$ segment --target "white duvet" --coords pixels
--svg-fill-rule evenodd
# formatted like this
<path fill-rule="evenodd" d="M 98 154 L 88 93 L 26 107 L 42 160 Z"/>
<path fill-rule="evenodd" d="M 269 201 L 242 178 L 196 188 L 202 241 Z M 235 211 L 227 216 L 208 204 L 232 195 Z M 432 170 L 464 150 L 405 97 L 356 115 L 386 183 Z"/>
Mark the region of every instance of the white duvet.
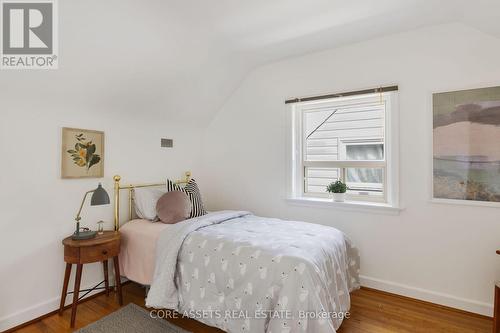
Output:
<path fill-rule="evenodd" d="M 171 309 L 192 315 L 195 319 L 229 332 L 335 332 L 351 306 L 349 292 L 358 287 L 359 257 L 357 251 L 343 233 L 336 229 L 321 225 L 253 216 L 249 212 L 223 211 L 211 213 L 170 226 L 163 231 L 157 243 L 157 258 L 154 278 L 145 304 L 150 307 Z"/>

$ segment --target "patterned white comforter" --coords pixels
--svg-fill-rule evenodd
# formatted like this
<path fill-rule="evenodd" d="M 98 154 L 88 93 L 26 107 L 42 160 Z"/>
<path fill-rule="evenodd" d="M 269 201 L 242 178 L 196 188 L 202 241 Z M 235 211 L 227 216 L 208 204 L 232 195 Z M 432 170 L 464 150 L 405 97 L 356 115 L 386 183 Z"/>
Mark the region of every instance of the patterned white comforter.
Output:
<path fill-rule="evenodd" d="M 253 216 L 247 212 L 223 211 L 209 214 L 173 225 L 162 232 L 157 245 L 157 258 L 154 278 L 146 302 L 149 307 L 172 309 L 189 315 L 209 325 L 218 327 L 228 332 L 319 332 L 336 332 L 350 306 L 349 292 L 359 287 L 359 254 L 347 237 L 337 229 L 321 225 Z"/>

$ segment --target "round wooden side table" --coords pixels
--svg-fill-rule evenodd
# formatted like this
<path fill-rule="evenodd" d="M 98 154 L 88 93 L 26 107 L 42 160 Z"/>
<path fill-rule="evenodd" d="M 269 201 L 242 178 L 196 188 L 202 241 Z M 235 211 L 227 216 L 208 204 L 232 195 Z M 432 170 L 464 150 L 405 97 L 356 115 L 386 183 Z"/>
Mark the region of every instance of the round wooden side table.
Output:
<path fill-rule="evenodd" d="M 116 231 L 105 231 L 104 233 L 88 240 L 74 240 L 69 237 L 65 238 L 62 242 L 64 246 L 64 258 L 66 265 L 63 287 L 59 311 L 59 315 L 62 315 L 64 308 L 72 265 L 76 264 L 77 268 L 74 287 L 73 294 L 73 298 L 70 327 L 74 327 L 78 302 L 81 298 L 79 296 L 80 292 L 86 292 L 82 298 L 93 290 L 104 289 L 100 286 L 104 281 L 106 294 L 109 295 L 108 263 L 108 259 L 113 258 L 115 274 L 116 288 L 118 295 L 119 305 L 123 304 L 120 280 L 120 275 L 118 255 L 120 250 L 120 233 Z M 104 272 L 104 280 L 96 286 L 90 289 L 80 290 L 80 286 L 83 267 L 83 264 L 93 263 L 102 261 Z"/>

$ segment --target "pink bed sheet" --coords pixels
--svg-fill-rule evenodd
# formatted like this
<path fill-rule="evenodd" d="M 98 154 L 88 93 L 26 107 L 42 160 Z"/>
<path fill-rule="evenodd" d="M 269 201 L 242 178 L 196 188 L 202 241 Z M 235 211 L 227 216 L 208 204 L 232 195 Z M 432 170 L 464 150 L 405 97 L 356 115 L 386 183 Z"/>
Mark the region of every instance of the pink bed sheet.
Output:
<path fill-rule="evenodd" d="M 156 251 L 156 244 L 162 230 L 169 227 L 167 224 L 158 222 L 154 223 L 148 220 L 136 219 L 128 222 L 120 228 L 121 238 L 121 248 L 119 256 L 120 266 L 120 271 L 121 275 L 126 277 L 130 280 L 137 282 L 144 285 L 150 285 L 152 281 L 155 267 Z"/>

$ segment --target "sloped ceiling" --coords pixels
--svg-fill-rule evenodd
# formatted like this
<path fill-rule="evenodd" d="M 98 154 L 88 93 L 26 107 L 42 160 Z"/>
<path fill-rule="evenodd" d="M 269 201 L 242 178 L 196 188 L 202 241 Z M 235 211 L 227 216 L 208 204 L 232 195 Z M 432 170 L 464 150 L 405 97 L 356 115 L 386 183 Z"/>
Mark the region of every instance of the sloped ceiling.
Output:
<path fill-rule="evenodd" d="M 486 0 L 302 0 L 151 0 L 147 1 L 129 0 L 59 0 L 60 70 L 45 72 L 33 72 L 4 71 L 0 74 L 1 98 L 19 95 L 20 89 L 32 91 L 30 98 L 70 101 L 81 108 L 92 108 L 112 112 L 157 113 L 172 121 L 187 121 L 200 126 L 208 122 L 249 71 L 257 66 L 276 60 L 429 25 L 460 21 L 500 37 L 500 1 Z"/>

